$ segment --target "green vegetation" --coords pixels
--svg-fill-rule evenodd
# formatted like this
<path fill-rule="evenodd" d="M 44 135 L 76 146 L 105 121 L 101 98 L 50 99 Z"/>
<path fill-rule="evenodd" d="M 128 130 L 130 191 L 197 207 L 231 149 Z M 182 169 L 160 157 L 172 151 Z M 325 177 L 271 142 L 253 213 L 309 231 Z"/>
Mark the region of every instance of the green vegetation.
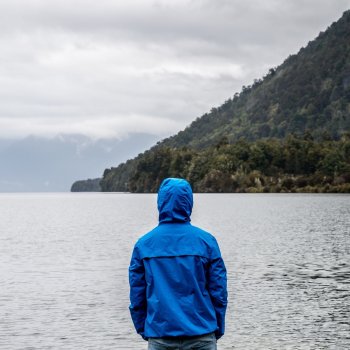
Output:
<path fill-rule="evenodd" d="M 101 190 L 100 183 L 101 179 L 99 178 L 94 179 L 82 180 L 74 182 L 72 186 L 71 187 L 71 192 L 100 192 Z"/>
<path fill-rule="evenodd" d="M 236 94 L 222 105 L 194 121 L 190 126 L 176 135 L 165 140 L 160 144 L 172 147 L 180 147 L 185 146 L 201 149 L 217 143 L 224 136 L 228 137 L 230 143 L 242 138 L 252 141 L 264 138 L 283 138 L 292 133 L 301 136 L 305 131 L 309 130 L 314 138 L 320 140 L 326 134 L 332 139 L 340 139 L 341 135 L 350 129 L 350 9 L 342 17 L 339 21 L 333 24 L 306 47 L 301 49 L 297 55 L 292 55 L 279 67 L 271 69 L 263 79 L 255 80 L 251 86 L 243 86 L 241 93 Z"/>
<path fill-rule="evenodd" d="M 222 105 L 199 118 L 184 130 L 173 136 L 160 142 L 149 150 L 115 168 L 106 169 L 100 183 L 102 191 L 156 192 L 164 177 L 182 177 L 188 180 L 197 192 L 350 192 L 350 11 L 346 11 L 338 22 L 332 24 L 328 29 L 295 55 L 288 57 L 281 66 L 271 69 L 263 79 L 255 80 L 251 86 L 245 87 Z"/>
<path fill-rule="evenodd" d="M 350 192 L 350 136 L 338 141 L 314 141 L 307 133 L 302 138 L 291 135 L 284 140 L 273 139 L 248 142 L 242 139 L 230 145 L 225 138 L 216 145 L 200 151 L 188 148 L 174 149 L 168 147 L 158 148 L 146 152 L 133 161 L 133 169 L 128 175 L 128 181 L 123 177 L 126 164 L 122 164 L 118 167 L 106 171 L 101 182 L 102 191 L 156 192 L 162 180 L 166 177 L 182 177 L 187 179 L 191 184 L 195 192 Z"/>

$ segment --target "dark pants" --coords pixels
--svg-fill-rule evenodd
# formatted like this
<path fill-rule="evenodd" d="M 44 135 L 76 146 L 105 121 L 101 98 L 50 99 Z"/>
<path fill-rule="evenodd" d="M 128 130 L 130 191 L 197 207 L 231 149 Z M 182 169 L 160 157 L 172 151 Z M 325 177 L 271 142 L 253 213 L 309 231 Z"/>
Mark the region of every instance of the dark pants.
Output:
<path fill-rule="evenodd" d="M 154 338 L 148 338 L 148 350 L 209 350 L 216 350 L 217 348 L 216 343 L 216 339 L 214 333 L 204 335 L 191 337 L 176 337 Z"/>

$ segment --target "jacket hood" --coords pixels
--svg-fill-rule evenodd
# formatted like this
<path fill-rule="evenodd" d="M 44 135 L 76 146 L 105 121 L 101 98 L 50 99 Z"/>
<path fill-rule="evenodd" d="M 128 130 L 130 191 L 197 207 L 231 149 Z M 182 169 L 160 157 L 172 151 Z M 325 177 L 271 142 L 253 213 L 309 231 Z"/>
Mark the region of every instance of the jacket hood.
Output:
<path fill-rule="evenodd" d="M 168 222 L 189 222 L 192 211 L 193 203 L 193 197 L 192 190 L 190 184 L 186 180 L 177 178 L 168 178 L 163 180 L 158 193 L 158 197 L 157 201 L 159 214 L 159 223 Z"/>

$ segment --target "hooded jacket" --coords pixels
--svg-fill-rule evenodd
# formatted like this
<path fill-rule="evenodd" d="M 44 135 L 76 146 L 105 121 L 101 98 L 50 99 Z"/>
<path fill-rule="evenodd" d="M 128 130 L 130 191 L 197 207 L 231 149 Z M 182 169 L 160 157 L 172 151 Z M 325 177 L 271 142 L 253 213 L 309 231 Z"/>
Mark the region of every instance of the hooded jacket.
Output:
<path fill-rule="evenodd" d="M 169 178 L 162 182 L 158 195 L 159 225 L 137 241 L 133 251 L 129 269 L 130 297 L 130 312 L 136 331 L 145 339 L 152 337 L 195 336 L 215 332 L 217 340 L 224 334 L 226 305 L 227 305 L 226 270 L 216 240 L 211 234 L 191 225 L 190 220 L 193 204 L 193 197 L 191 188 L 187 180 Z"/>

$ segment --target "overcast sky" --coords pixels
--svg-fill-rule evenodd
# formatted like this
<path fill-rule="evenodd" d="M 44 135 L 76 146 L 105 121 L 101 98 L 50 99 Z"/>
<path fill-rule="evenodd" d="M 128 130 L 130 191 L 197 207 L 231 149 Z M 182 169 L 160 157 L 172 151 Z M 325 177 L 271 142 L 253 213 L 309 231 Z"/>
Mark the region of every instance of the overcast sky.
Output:
<path fill-rule="evenodd" d="M 280 64 L 290 54 L 295 53 L 350 8 L 350 0 L 127 0 L 13 0 L 0 2 L 0 138 L 17 138 L 33 135 L 52 137 L 57 134 L 82 134 L 95 138 L 125 137 L 132 132 L 146 132 L 164 137 L 175 133 L 195 119 L 240 91 L 242 86 L 251 84 L 254 78 L 260 78 L 272 67 Z"/>

